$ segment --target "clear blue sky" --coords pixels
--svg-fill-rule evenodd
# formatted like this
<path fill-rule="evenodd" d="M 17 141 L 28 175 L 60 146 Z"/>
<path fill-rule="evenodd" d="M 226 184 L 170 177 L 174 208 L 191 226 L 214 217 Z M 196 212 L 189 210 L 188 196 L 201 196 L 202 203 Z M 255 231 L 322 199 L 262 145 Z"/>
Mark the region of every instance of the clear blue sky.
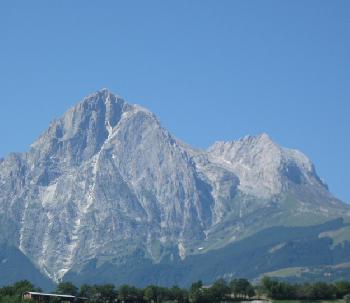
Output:
<path fill-rule="evenodd" d="M 206 0 L 114 1 L 82 1 L 76 0 L 32 1 L 1 0 L 0 5 L 0 156 L 4 157 L 11 151 L 26 151 L 31 143 L 45 130 L 52 119 L 60 116 L 71 106 L 88 94 L 103 87 L 107 87 L 130 102 L 140 104 L 155 112 L 163 125 L 179 138 L 192 145 L 205 148 L 217 140 L 233 140 L 245 135 L 266 132 L 277 142 L 285 146 L 300 149 L 313 160 L 320 176 L 325 179 L 336 196 L 350 203 L 350 1 L 323 0 L 263 1 Z"/>

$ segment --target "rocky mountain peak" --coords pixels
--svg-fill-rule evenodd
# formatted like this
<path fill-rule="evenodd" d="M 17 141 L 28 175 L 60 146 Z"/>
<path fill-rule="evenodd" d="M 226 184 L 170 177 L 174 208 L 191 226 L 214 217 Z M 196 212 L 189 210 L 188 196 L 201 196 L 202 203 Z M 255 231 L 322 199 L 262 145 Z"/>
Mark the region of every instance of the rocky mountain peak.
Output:
<path fill-rule="evenodd" d="M 255 136 L 247 136 L 236 141 L 222 142 L 217 142 L 207 150 L 212 160 L 221 164 L 231 170 L 239 177 L 240 183 L 240 188 L 244 191 L 254 195 L 267 198 L 282 192 L 285 187 L 290 183 L 300 184 L 302 182 L 311 184 L 319 182 L 314 167 L 312 163 L 307 156 L 297 150 L 284 148 L 275 143 L 266 133 Z"/>
<path fill-rule="evenodd" d="M 184 258 L 201 250 L 224 245 L 246 235 L 250 226 L 266 226 L 265 213 L 275 212 L 277 217 L 283 213 L 270 206 L 272 201 L 280 199 L 282 193 L 294 195 L 298 191 L 303 202 L 302 209 L 298 199 L 293 205 L 296 214 L 309 210 L 321 217 L 338 215 L 343 206 L 334 202 L 330 194 L 321 186 L 310 160 L 299 151 L 282 148 L 266 134 L 245 137 L 239 140 L 227 142 L 218 142 L 206 151 L 195 150 L 177 140 L 161 126 L 154 114 L 138 105 L 131 105 L 107 90 L 103 89 L 88 96 L 58 119 L 54 120 L 27 153 L 10 156 L 0 163 L 0 225 L 4 227 L 2 237 L 9 239 L 25 254 L 38 265 L 43 272 L 57 281 L 73 270 L 91 260 L 109 259 L 118 264 L 124 264 L 132 254 L 157 262 L 168 256 Z M 324 201 L 323 206 L 328 212 L 320 214 L 318 201 Z M 335 210 L 329 211 L 330 200 Z"/>
<path fill-rule="evenodd" d="M 131 110 L 132 106 L 128 105 L 123 99 L 112 94 L 106 88 L 88 96 L 75 106 L 70 109 L 59 119 L 54 120 L 50 125 L 47 131 L 43 133 L 35 143 L 31 147 L 30 157 L 33 162 L 41 162 L 45 163 L 49 159 L 56 163 L 64 162 L 63 166 L 80 165 L 82 161 L 89 159 L 98 152 L 112 130 L 118 123 L 123 113 Z M 62 164 L 58 165 L 62 168 Z"/>

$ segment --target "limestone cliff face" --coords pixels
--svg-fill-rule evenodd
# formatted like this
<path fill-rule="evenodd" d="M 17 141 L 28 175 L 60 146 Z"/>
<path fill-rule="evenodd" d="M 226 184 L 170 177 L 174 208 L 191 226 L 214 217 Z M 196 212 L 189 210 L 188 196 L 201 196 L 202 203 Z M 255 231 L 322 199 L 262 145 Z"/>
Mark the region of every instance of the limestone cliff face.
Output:
<path fill-rule="evenodd" d="M 127 104 L 124 100 L 112 94 L 107 90 L 102 90 L 89 96 L 59 119 L 54 121 L 25 154 L 13 154 L 0 161 L 0 222 L 2 230 L 1 239 L 12 243 L 38 265 L 41 270 L 54 280 L 59 280 L 73 267 L 91 259 L 116 258 L 116 262 L 126 262 L 128 255 L 140 251 L 155 263 L 174 250 L 183 259 L 189 254 L 198 253 L 198 249 L 221 246 L 247 234 L 251 226 L 256 230 L 266 225 L 266 212 L 277 218 L 288 216 L 291 208 L 294 216 L 302 218 L 307 211 L 320 221 L 330 218 L 349 215 L 349 207 L 332 197 L 324 184 L 320 181 L 310 160 L 299 151 L 281 148 L 266 135 L 246 137 L 237 141 L 216 143 L 206 151 L 195 150 L 177 140 L 161 126 L 153 114 L 140 106 Z M 227 236 L 224 241 L 216 235 L 224 229 Z M 286 207 L 285 198 L 291 196 L 293 202 Z M 268 225 L 278 224 L 272 219 Z"/>

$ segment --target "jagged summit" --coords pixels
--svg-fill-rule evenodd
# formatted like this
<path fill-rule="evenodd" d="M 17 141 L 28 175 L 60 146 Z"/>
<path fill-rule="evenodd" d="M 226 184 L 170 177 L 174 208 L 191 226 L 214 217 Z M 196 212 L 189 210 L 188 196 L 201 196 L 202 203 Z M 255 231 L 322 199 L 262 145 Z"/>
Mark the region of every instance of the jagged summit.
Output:
<path fill-rule="evenodd" d="M 255 136 L 247 136 L 236 141 L 222 142 L 217 142 L 207 150 L 214 162 L 221 163 L 226 167 L 234 172 L 240 178 L 240 188 L 244 191 L 257 196 L 270 197 L 274 195 L 279 194 L 292 184 L 304 184 L 324 186 L 315 172 L 313 164 L 304 154 L 297 150 L 284 148 L 275 143 L 266 133 Z"/>
<path fill-rule="evenodd" d="M 0 162 L 0 224 L 3 228 L 2 238 L 16 246 L 53 280 L 58 281 L 71 272 L 76 272 L 92 260 L 102 265 L 107 260 L 119 264 L 125 264 L 133 256 L 156 262 L 172 258 L 185 259 L 190 255 L 224 246 L 268 226 L 277 226 L 286 221 L 308 223 L 306 218 L 312 217 L 313 223 L 347 215 L 350 209 L 331 195 L 319 179 L 310 160 L 299 151 L 283 148 L 275 143 L 265 134 L 250 136 L 232 142 L 217 142 L 207 150 L 196 150 L 178 140 L 162 127 L 154 114 L 140 106 L 129 104 L 105 88 L 88 96 L 58 119 L 52 122 L 27 153 L 9 156 Z M 266 222 L 267 214 L 271 219 Z"/>
<path fill-rule="evenodd" d="M 113 97 L 113 99 L 123 99 L 118 95 L 116 94 L 111 92 L 108 88 L 101 88 L 101 89 L 94 92 L 86 96 L 83 100 L 83 102 L 86 100 L 92 100 L 97 98 L 108 99 L 108 97 Z"/>
<path fill-rule="evenodd" d="M 274 142 L 271 138 L 266 132 L 263 132 L 257 135 L 248 135 L 238 140 L 241 141 L 251 141 L 267 143 L 274 143 Z"/>

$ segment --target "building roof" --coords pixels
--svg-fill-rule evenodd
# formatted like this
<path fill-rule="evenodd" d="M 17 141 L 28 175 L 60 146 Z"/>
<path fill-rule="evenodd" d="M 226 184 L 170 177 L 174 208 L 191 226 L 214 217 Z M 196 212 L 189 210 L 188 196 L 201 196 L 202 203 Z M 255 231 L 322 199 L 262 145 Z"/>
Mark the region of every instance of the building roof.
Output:
<path fill-rule="evenodd" d="M 36 292 L 25 292 L 25 294 L 30 294 L 34 295 L 47 296 L 55 297 L 70 298 L 76 298 L 75 296 L 71 295 L 54 294 L 45 293 L 37 292 Z"/>

